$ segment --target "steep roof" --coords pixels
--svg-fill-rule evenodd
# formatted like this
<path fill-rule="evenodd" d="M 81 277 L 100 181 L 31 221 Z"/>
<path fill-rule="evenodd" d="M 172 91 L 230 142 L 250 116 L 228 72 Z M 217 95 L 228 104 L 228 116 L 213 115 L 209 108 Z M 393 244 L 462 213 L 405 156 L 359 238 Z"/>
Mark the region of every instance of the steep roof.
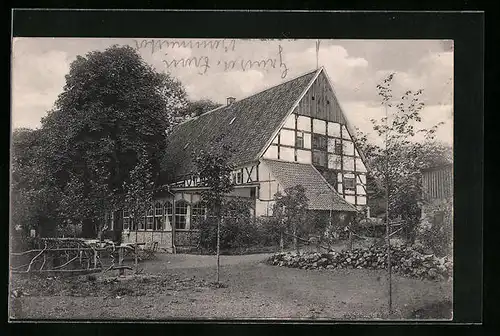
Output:
<path fill-rule="evenodd" d="M 191 153 L 201 150 L 205 150 L 222 135 L 224 135 L 223 142 L 231 145 L 234 153 L 230 162 L 235 166 L 258 160 L 260 152 L 273 134 L 288 115 L 315 77 L 322 70 L 319 69 L 270 88 L 261 92 L 235 102 L 230 105 L 223 106 L 176 126 L 168 137 L 167 142 L 166 154 L 162 162 L 163 180 L 170 182 L 184 175 L 194 172 L 194 168 L 191 158 Z"/>
<path fill-rule="evenodd" d="M 302 184 L 306 191 L 306 195 L 309 200 L 309 209 L 314 210 L 323 210 L 346 211 L 354 212 L 358 210 L 342 198 L 326 180 L 316 168 L 310 164 L 304 164 L 271 160 L 262 160 L 269 168 L 274 176 L 284 189 Z"/>

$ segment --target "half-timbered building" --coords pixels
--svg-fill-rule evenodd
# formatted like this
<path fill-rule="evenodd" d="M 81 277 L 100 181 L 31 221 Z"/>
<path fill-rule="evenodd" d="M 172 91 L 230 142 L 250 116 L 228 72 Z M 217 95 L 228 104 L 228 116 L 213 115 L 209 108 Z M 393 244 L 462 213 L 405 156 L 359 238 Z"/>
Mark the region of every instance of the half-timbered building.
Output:
<path fill-rule="evenodd" d="M 177 125 L 167 137 L 167 148 L 163 164 L 163 182 L 168 187 L 164 193 L 159 195 L 141 223 L 131 223 L 127 211 L 123 212 L 122 238 L 126 241 L 157 241 L 167 250 L 187 244 L 191 236 L 196 233 L 191 226 L 197 217 L 206 215 L 206 210 L 201 205 L 200 193 L 203 187 L 197 175 L 191 153 L 210 148 L 224 134 L 223 141 L 232 147 L 233 152 L 230 162 L 234 168 L 231 176 L 235 189 L 226 197 L 241 197 L 249 200 L 254 216 L 271 216 L 274 193 L 299 184 L 305 188 L 310 210 L 343 213 L 353 213 L 367 205 L 366 178 L 367 170 L 363 156 L 356 147 L 353 136 L 353 129 L 347 119 L 335 94 L 334 88 L 323 67 L 240 100 L 230 97 L 225 105 Z"/>

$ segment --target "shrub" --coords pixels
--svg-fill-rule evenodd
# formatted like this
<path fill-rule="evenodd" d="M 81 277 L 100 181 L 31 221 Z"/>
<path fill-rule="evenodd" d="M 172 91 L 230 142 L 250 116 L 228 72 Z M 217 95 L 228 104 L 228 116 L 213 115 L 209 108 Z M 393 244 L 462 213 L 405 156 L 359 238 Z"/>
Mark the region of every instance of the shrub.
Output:
<path fill-rule="evenodd" d="M 245 200 L 237 198 L 225 201 L 224 208 L 224 217 L 220 229 L 220 249 L 226 249 L 241 248 L 259 244 L 261 238 L 261 234 L 257 225 L 251 215 L 249 205 Z M 213 251 L 216 249 L 217 241 L 217 218 L 214 216 L 210 216 L 200 222 L 200 247 Z"/>
<path fill-rule="evenodd" d="M 217 239 L 217 222 L 216 218 L 212 217 L 206 218 L 208 219 L 200 220 L 198 224 L 199 225 L 200 239 L 200 246 L 206 249 L 213 250 L 212 251 L 216 249 Z"/>
<path fill-rule="evenodd" d="M 220 230 L 220 249 L 229 249 L 249 247 L 260 244 L 261 233 L 257 225 L 253 219 L 249 218 L 234 218 L 228 217 L 223 220 Z M 200 226 L 200 246 L 211 251 L 215 251 L 217 244 L 217 219 L 214 217 L 210 217 L 202 222 Z"/>
<path fill-rule="evenodd" d="M 264 246 L 274 246 L 279 244 L 280 240 L 280 229 L 278 221 L 275 217 L 260 217 L 255 220 L 255 223 L 257 231 L 258 240 L 258 244 Z"/>
<path fill-rule="evenodd" d="M 424 246 L 422 247 L 430 251 L 438 256 L 450 256 L 452 252 L 452 222 L 452 202 L 449 201 L 426 204 L 424 208 L 424 215 L 417 231 L 417 241 Z"/>

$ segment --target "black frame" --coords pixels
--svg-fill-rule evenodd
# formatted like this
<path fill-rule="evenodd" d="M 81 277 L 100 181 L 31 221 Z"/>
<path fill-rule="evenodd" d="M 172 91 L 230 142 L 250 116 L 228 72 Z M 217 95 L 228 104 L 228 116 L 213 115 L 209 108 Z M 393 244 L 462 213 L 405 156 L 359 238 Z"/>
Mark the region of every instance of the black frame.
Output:
<path fill-rule="evenodd" d="M 193 37 L 225 37 L 229 34 L 236 38 L 345 38 L 374 39 L 405 39 L 409 38 L 430 39 L 453 39 L 455 46 L 455 106 L 454 121 L 455 149 L 454 168 L 455 186 L 460 185 L 454 194 L 455 215 L 454 250 L 455 255 L 454 272 L 455 276 L 454 291 L 454 322 L 477 323 L 483 320 L 482 300 L 483 262 L 483 176 L 484 40 L 484 13 L 476 12 L 423 12 L 419 13 L 386 11 L 376 12 L 268 12 L 264 11 L 252 12 L 199 12 L 69 11 L 19 10 L 13 13 L 13 36 L 50 37 L 142 37 L 146 36 Z M 406 330 L 419 335 L 429 329 L 426 322 L 419 321 L 418 326 L 412 326 Z M 52 327 L 48 324 L 31 324 L 40 334 Z M 455 4 L 445 9 L 477 9 L 474 5 L 466 4 L 466 8 Z M 111 333 L 119 332 L 117 326 L 101 325 Z M 96 333 L 94 327 L 88 324 L 83 334 Z M 184 22 L 211 22 L 211 24 L 188 25 Z M 491 297 L 491 289 L 485 287 L 484 298 Z M 387 332 L 387 326 L 378 328 L 381 334 Z M 290 329 L 299 331 L 301 326 L 293 325 Z M 130 331 L 131 325 L 122 326 Z M 18 334 L 31 334 L 24 330 Z M 358 332 L 367 326 L 359 326 Z M 5 177 L 9 173 L 4 167 Z M 75 330 L 69 324 L 72 334 Z M 126 22 L 142 24 L 122 24 Z M 16 328 L 24 328 L 19 323 Z"/>

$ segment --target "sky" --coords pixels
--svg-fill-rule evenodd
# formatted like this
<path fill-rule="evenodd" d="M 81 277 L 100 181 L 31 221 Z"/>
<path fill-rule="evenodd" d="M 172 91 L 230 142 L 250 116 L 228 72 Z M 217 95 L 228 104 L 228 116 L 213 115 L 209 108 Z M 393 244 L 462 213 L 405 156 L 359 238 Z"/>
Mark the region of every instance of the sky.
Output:
<path fill-rule="evenodd" d="M 41 119 L 52 108 L 57 97 L 62 91 L 71 62 L 78 56 L 96 50 L 103 50 L 112 45 L 129 45 L 137 50 L 145 60 L 160 72 L 167 72 L 181 81 L 191 100 L 209 99 L 222 104 L 230 96 L 240 99 L 323 66 L 332 81 L 338 99 L 347 118 L 353 126 L 375 138 L 370 119 L 382 117 L 385 113 L 375 86 L 382 81 L 388 73 L 394 72 L 393 90 L 394 98 L 409 90 L 423 89 L 422 99 L 426 107 L 421 111 L 422 119 L 421 127 L 428 128 L 439 122 L 444 122 L 437 132 L 437 140 L 452 144 L 453 138 L 453 42 L 438 40 L 320 40 L 317 50 L 317 40 L 184 40 L 140 38 L 121 39 L 111 38 L 102 39 L 88 38 L 15 38 L 13 42 L 12 59 L 12 127 L 39 128 Z"/>

